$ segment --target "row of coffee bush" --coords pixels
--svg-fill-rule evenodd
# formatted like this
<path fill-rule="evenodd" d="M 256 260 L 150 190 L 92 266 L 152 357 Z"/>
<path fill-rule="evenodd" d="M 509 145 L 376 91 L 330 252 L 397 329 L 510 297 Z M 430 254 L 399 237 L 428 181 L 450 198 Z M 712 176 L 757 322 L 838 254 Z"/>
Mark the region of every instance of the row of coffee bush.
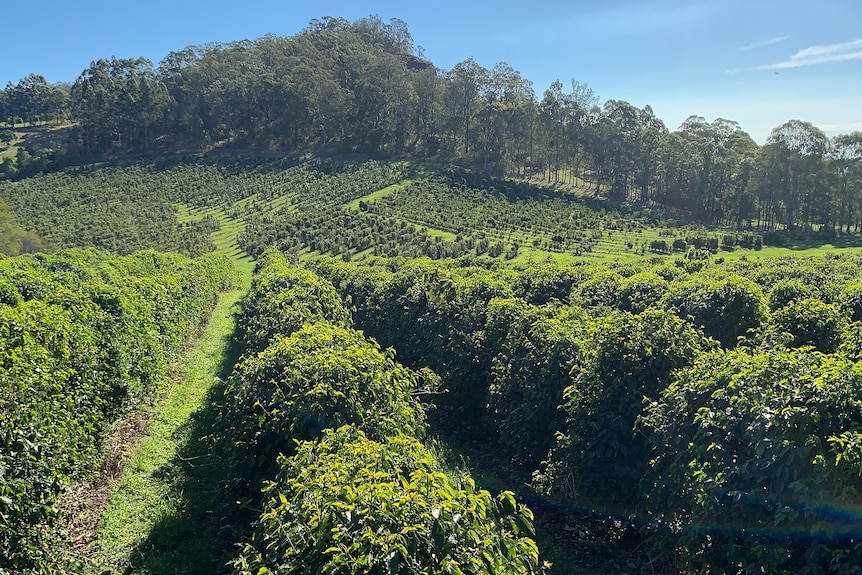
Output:
<path fill-rule="evenodd" d="M 671 262 L 510 266 L 477 257 L 450 262 L 374 260 L 354 265 L 320 258 L 308 264 L 355 304 L 354 323 L 384 346 L 393 346 L 406 366 L 431 368 L 441 376 L 445 390 L 432 414 L 440 428 L 514 459 L 539 493 L 622 523 L 667 551 L 681 568 L 717 572 L 851 572 L 862 560 L 862 495 L 862 372 L 860 354 L 862 273 L 858 257 L 796 258 L 719 265 L 695 252 Z"/>
<path fill-rule="evenodd" d="M 240 316 L 247 350 L 228 381 L 218 430 L 230 442 L 235 475 L 244 480 L 250 493 L 263 487 L 260 515 L 232 566 L 237 575 L 274 572 L 309 573 L 537 573 L 543 570 L 532 534 L 532 514 L 508 492 L 495 496 L 478 488 L 465 472 L 447 470 L 433 453 L 421 443 L 426 428 L 424 411 L 416 396 L 435 384 L 434 373 L 409 371 L 394 360 L 394 356 L 350 327 L 350 315 L 331 284 L 308 271 L 290 266 L 279 253 L 269 251 L 262 255 Z"/>
<path fill-rule="evenodd" d="M 0 259 L 0 571 L 42 570 L 51 553 L 43 535 L 57 513 L 57 498 L 71 482 L 93 466 L 105 434 L 126 410 L 154 398 L 166 379 L 167 363 L 195 326 L 205 318 L 218 292 L 233 284 L 234 265 L 225 257 L 210 255 L 195 259 L 149 251 L 118 257 L 94 250 L 69 250 L 50 255 L 39 254 Z"/>

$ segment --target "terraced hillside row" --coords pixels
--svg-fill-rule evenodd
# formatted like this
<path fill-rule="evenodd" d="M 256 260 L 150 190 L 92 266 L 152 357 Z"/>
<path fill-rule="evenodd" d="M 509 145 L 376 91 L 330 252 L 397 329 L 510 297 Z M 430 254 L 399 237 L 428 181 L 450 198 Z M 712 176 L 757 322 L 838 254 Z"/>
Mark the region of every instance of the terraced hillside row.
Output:
<path fill-rule="evenodd" d="M 403 219 L 413 223 L 448 232 L 454 236 L 473 239 L 467 246 L 471 252 L 478 242 L 477 254 L 488 252 L 491 245 L 503 245 L 507 253 L 517 254 L 519 247 L 547 252 L 583 255 L 598 252 L 609 254 L 640 254 L 688 250 L 688 246 L 705 247 L 712 240 L 717 251 L 720 239 L 723 246 L 731 250 L 741 243 L 753 248 L 755 236 L 726 232 L 727 239 L 695 228 L 681 229 L 656 229 L 663 218 L 650 217 L 650 213 L 640 214 L 621 206 L 611 207 L 609 203 L 584 194 L 550 189 L 509 180 L 494 179 L 459 170 L 447 170 L 428 179 L 416 182 L 382 198 L 360 204 L 360 208 L 385 217 Z"/>
<path fill-rule="evenodd" d="M 579 256 L 633 258 L 687 251 L 690 247 L 729 250 L 762 247 L 759 234 L 712 231 L 668 220 L 650 212 L 618 206 L 591 196 L 484 176 L 461 169 L 424 168 L 401 162 L 351 162 L 331 160 L 257 159 L 221 156 L 207 159 L 194 158 L 80 168 L 0 184 L 0 198 L 7 200 L 20 224 L 40 238 L 46 249 L 93 246 L 122 254 L 153 247 L 195 256 L 216 248 L 236 251 L 233 242 L 248 255 L 257 256 L 272 244 L 300 259 L 312 254 L 328 254 L 350 259 L 372 255 L 443 258 L 485 254 L 512 259 L 573 258 Z"/>

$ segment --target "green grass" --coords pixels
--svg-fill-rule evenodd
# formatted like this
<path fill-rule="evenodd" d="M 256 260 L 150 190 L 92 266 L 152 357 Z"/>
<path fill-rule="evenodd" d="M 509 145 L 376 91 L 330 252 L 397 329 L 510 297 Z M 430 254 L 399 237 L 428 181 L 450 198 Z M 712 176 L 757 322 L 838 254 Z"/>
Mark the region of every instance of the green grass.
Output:
<path fill-rule="evenodd" d="M 446 241 L 455 241 L 458 235 L 447 231 L 431 228 L 425 227 L 431 237 L 440 237 Z"/>
<path fill-rule="evenodd" d="M 201 220 L 208 215 L 216 218 L 219 222 L 220 229 L 211 234 L 211 238 L 216 247 L 216 251 L 228 254 L 233 258 L 244 285 L 250 285 L 254 263 L 253 259 L 240 249 L 237 240 L 238 236 L 246 230 L 246 222 L 242 219 L 233 219 L 223 208 L 210 208 L 206 209 L 196 208 L 183 204 L 176 204 L 178 222 L 182 224 Z M 238 203 L 248 202 L 247 198 Z"/>
<path fill-rule="evenodd" d="M 415 181 L 409 179 L 376 191 L 363 197 L 354 200 L 347 205 L 348 208 L 355 211 L 359 210 L 360 201 L 367 203 L 386 196 L 406 188 Z"/>
<path fill-rule="evenodd" d="M 207 439 L 215 413 L 213 405 L 218 396 L 219 381 L 225 378 L 236 358 L 236 353 L 229 344 L 234 328 L 233 310 L 244 289 L 223 293 L 200 337 L 180 358 L 181 374 L 165 399 L 155 410 L 149 430 L 101 518 L 88 562 L 93 573 L 192 573 L 209 574 L 221 570 L 236 539 L 232 527 L 221 520 L 229 511 L 223 498 L 223 486 L 228 478 L 217 446 Z"/>
<path fill-rule="evenodd" d="M 686 255 L 680 252 L 665 254 L 652 252 L 648 249 L 642 253 L 637 243 L 631 250 L 623 246 L 614 247 L 602 242 L 590 252 L 579 255 L 564 252 L 562 253 L 533 248 L 528 242 L 521 246 L 518 256 L 512 261 L 522 263 L 539 263 L 543 262 L 572 263 L 581 261 L 600 262 L 633 262 L 656 257 L 672 260 Z M 862 246 L 836 242 L 824 244 L 814 243 L 801 244 L 791 247 L 775 247 L 767 246 L 759 250 L 738 248 L 730 251 L 720 250 L 714 254 L 712 258 L 722 258 L 726 261 L 735 261 L 740 259 L 757 260 L 787 256 L 823 257 L 828 254 L 843 253 L 862 253 Z"/>
<path fill-rule="evenodd" d="M 719 251 L 714 257 L 723 257 L 729 261 L 737 260 L 741 258 L 745 258 L 751 260 L 756 260 L 786 256 L 796 256 L 821 257 L 831 253 L 851 253 L 862 252 L 862 247 L 856 246 L 828 244 L 813 244 L 804 246 L 802 245 L 795 247 L 765 247 L 761 250 L 737 250 L 730 252 L 725 252 Z"/>

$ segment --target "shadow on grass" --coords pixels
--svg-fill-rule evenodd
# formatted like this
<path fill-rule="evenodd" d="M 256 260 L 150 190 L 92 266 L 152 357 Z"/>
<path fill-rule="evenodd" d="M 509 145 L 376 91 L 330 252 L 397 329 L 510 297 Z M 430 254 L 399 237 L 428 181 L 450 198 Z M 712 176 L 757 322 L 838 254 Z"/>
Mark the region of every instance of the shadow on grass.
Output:
<path fill-rule="evenodd" d="M 185 425 L 177 431 L 177 436 L 187 438 L 179 447 L 175 458 L 156 472 L 160 479 L 171 486 L 172 496 L 180 500 L 176 514 L 161 518 L 154 526 L 149 534 L 130 555 L 130 564 L 125 573 L 145 573 L 155 575 L 195 574 L 208 575 L 230 572 L 227 563 L 238 554 L 237 542 L 241 541 L 257 514 L 237 504 L 237 497 L 233 492 L 228 461 L 228 446 L 214 431 L 217 427 L 218 415 L 224 399 L 225 382 L 241 354 L 241 345 L 235 332 L 228 337 L 225 358 L 219 369 L 219 380 L 209 390 L 204 407 L 193 414 Z"/>
<path fill-rule="evenodd" d="M 841 236 L 828 239 L 814 240 L 816 239 L 808 240 L 788 241 L 784 246 L 773 246 L 776 247 L 784 247 L 791 250 L 800 251 L 815 249 L 823 249 L 829 247 L 838 249 L 843 248 L 857 248 L 862 247 L 862 236 L 858 235 L 849 235 L 847 236 Z"/>

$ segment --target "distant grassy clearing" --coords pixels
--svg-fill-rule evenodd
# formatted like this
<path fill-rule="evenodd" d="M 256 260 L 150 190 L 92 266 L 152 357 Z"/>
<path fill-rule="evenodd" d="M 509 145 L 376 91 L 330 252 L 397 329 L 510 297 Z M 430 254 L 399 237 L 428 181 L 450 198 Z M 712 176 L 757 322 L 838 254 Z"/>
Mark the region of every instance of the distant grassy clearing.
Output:
<path fill-rule="evenodd" d="M 429 235 L 433 237 L 439 237 L 446 241 L 454 241 L 457 239 L 457 235 L 454 233 L 442 230 L 431 228 L 420 224 L 416 224 L 426 229 Z"/>
<path fill-rule="evenodd" d="M 17 156 L 18 148 L 16 144 L 18 140 L 13 140 L 8 146 L 0 150 L 0 161 L 7 157 L 14 159 Z"/>
<path fill-rule="evenodd" d="M 359 210 L 360 202 L 370 202 L 404 189 L 415 181 L 409 179 L 376 191 L 361 198 L 358 198 L 354 200 L 347 205 L 348 208 L 354 210 Z"/>
<path fill-rule="evenodd" d="M 250 285 L 252 273 L 254 269 L 254 259 L 244 252 L 237 243 L 236 239 L 245 229 L 245 222 L 238 219 L 233 219 L 220 208 L 199 209 L 188 206 L 184 204 L 176 204 L 177 214 L 177 220 L 182 224 L 203 220 L 206 216 L 211 216 L 217 219 L 219 223 L 219 229 L 209 235 L 215 245 L 217 251 L 229 255 L 234 261 L 242 285 Z"/>
<path fill-rule="evenodd" d="M 750 260 L 755 260 L 780 257 L 783 256 L 817 256 L 821 257 L 831 253 L 862 253 L 862 247 L 856 246 L 844 246 L 829 244 L 803 246 L 791 248 L 787 247 L 765 247 L 760 250 L 736 250 L 728 252 L 719 251 L 714 257 L 722 257 L 728 260 L 737 260 L 743 257 Z"/>

